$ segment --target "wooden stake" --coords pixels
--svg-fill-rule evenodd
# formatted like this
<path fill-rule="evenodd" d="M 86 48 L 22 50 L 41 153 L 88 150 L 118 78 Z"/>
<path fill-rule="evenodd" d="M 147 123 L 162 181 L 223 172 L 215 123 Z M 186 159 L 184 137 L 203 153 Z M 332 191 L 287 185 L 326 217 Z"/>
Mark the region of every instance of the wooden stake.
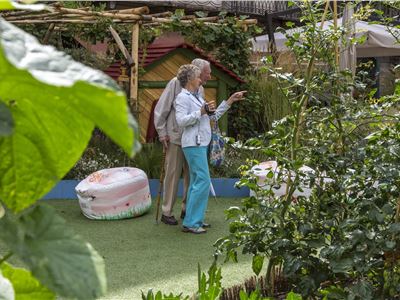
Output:
<path fill-rule="evenodd" d="M 139 63 L 138 59 L 139 43 L 139 24 L 135 23 L 132 28 L 132 33 L 131 54 L 133 61 L 134 65 L 131 67 L 130 82 L 130 103 L 132 110 L 134 113 L 136 118 L 138 117 L 139 105 L 137 95 L 138 97 L 138 69 Z"/>
<path fill-rule="evenodd" d="M 337 1 L 335 0 L 333 0 L 333 9 L 334 7 L 333 15 L 334 27 L 335 33 L 337 30 Z M 336 66 L 340 65 L 339 64 L 339 52 L 338 41 L 335 41 L 335 58 Z"/>
<path fill-rule="evenodd" d="M 328 11 L 330 0 L 326 0 L 326 2 L 323 15 L 321 21 L 320 29 L 321 28 L 322 30 L 325 20 L 326 16 Z"/>

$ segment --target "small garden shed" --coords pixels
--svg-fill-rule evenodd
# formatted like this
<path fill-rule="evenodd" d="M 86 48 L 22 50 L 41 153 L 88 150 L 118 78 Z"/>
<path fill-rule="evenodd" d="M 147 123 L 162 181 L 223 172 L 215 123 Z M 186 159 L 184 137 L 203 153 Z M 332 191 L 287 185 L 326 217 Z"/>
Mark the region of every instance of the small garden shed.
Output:
<path fill-rule="evenodd" d="M 139 62 L 144 71 L 139 76 L 138 107 L 137 117 L 140 129 L 140 138 L 141 142 L 150 141 L 149 137 L 155 134 L 153 125 L 152 110 L 168 82 L 176 75 L 178 70 L 181 65 L 190 63 L 195 58 L 203 58 L 210 62 L 212 71 L 211 78 L 207 83 L 205 87 L 205 97 L 207 101 L 213 100 L 218 103 L 228 97 L 228 88 L 233 88 L 244 81 L 240 77 L 210 57 L 205 55 L 203 51 L 185 42 L 181 36 L 176 34 L 171 34 L 158 38 L 144 50 L 139 52 Z M 104 71 L 116 80 L 120 74 L 120 63 L 115 63 Z M 221 131 L 226 132 L 227 128 L 227 116 L 225 115 L 220 122 Z"/>

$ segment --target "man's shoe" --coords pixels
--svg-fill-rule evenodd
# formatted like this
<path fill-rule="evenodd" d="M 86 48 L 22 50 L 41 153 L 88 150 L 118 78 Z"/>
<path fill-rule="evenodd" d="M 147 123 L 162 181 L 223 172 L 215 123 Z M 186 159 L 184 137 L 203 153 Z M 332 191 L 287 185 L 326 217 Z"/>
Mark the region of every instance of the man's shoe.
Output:
<path fill-rule="evenodd" d="M 201 227 L 192 228 L 183 226 L 183 227 L 182 231 L 186 233 L 200 234 L 208 232 L 205 230 L 207 229 L 205 229 Z"/>
<path fill-rule="evenodd" d="M 178 221 L 176 220 L 174 216 L 168 216 L 162 215 L 161 217 L 161 221 L 166 224 L 169 225 L 178 225 Z"/>
<path fill-rule="evenodd" d="M 210 228 L 211 226 L 211 224 L 207 223 L 203 223 L 201 227 L 204 228 Z"/>
<path fill-rule="evenodd" d="M 186 211 L 184 210 L 181 211 L 180 219 L 184 219 L 186 214 Z"/>

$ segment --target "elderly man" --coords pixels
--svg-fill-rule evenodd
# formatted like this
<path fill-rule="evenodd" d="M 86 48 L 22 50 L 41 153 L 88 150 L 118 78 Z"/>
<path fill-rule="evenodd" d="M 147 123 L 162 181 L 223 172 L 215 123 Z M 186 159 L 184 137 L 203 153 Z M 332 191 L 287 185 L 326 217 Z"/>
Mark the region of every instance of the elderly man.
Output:
<path fill-rule="evenodd" d="M 183 197 L 181 218 L 183 219 L 185 215 L 185 211 L 187 191 L 189 183 L 189 172 L 187 164 L 185 160 L 181 146 L 182 129 L 177 126 L 175 112 L 175 98 L 181 92 L 182 88 L 177 78 L 175 76 L 167 85 L 160 98 L 154 110 L 154 124 L 159 136 L 159 139 L 163 146 L 166 152 L 165 167 L 165 176 L 163 186 L 163 200 L 161 221 L 166 224 L 171 225 L 176 225 L 179 223 L 173 215 L 173 208 L 177 195 L 179 180 L 183 170 Z M 201 71 L 200 77 L 202 85 L 197 92 L 204 97 L 204 90 L 203 86 L 211 77 L 211 72 L 210 63 L 205 60 L 197 58 L 192 61 L 192 64 L 198 67 Z"/>

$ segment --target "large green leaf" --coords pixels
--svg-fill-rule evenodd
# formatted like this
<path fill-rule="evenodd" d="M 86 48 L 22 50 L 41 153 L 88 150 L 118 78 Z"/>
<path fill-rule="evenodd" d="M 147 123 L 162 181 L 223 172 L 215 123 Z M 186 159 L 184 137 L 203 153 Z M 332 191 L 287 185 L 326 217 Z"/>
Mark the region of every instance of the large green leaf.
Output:
<path fill-rule="evenodd" d="M 104 261 L 98 253 L 87 243 L 74 233 L 72 229 L 66 226 L 65 221 L 55 213 L 53 208 L 45 205 L 39 205 L 27 210 L 18 218 L 8 212 L 0 221 L 0 237 L 7 243 L 8 247 L 22 259 L 30 269 L 35 277 L 43 284 L 61 296 L 82 299 L 93 299 L 104 294 L 106 289 L 106 281 Z"/>
<path fill-rule="evenodd" d="M 0 137 L 0 199 L 9 207 L 15 211 L 19 211 L 27 207 L 45 194 L 64 176 L 80 157 L 88 142 L 95 125 L 100 128 L 129 154 L 133 154 L 141 148 L 137 140 L 137 126 L 129 112 L 125 96 L 116 83 L 109 77 L 100 72 L 73 61 L 70 57 L 50 46 L 43 46 L 33 37 L 0 18 L 0 101 L 4 102 L 11 111 L 15 122 L 14 133 L 11 137 Z"/>
<path fill-rule="evenodd" d="M 3 263 L 0 267 L 2 273 L 4 277 L 10 280 L 13 286 L 15 293 L 15 300 L 42 300 L 55 299 L 55 294 L 42 285 L 40 283 L 37 279 L 33 277 L 31 273 L 27 270 L 19 268 L 14 268 L 7 263 Z"/>

